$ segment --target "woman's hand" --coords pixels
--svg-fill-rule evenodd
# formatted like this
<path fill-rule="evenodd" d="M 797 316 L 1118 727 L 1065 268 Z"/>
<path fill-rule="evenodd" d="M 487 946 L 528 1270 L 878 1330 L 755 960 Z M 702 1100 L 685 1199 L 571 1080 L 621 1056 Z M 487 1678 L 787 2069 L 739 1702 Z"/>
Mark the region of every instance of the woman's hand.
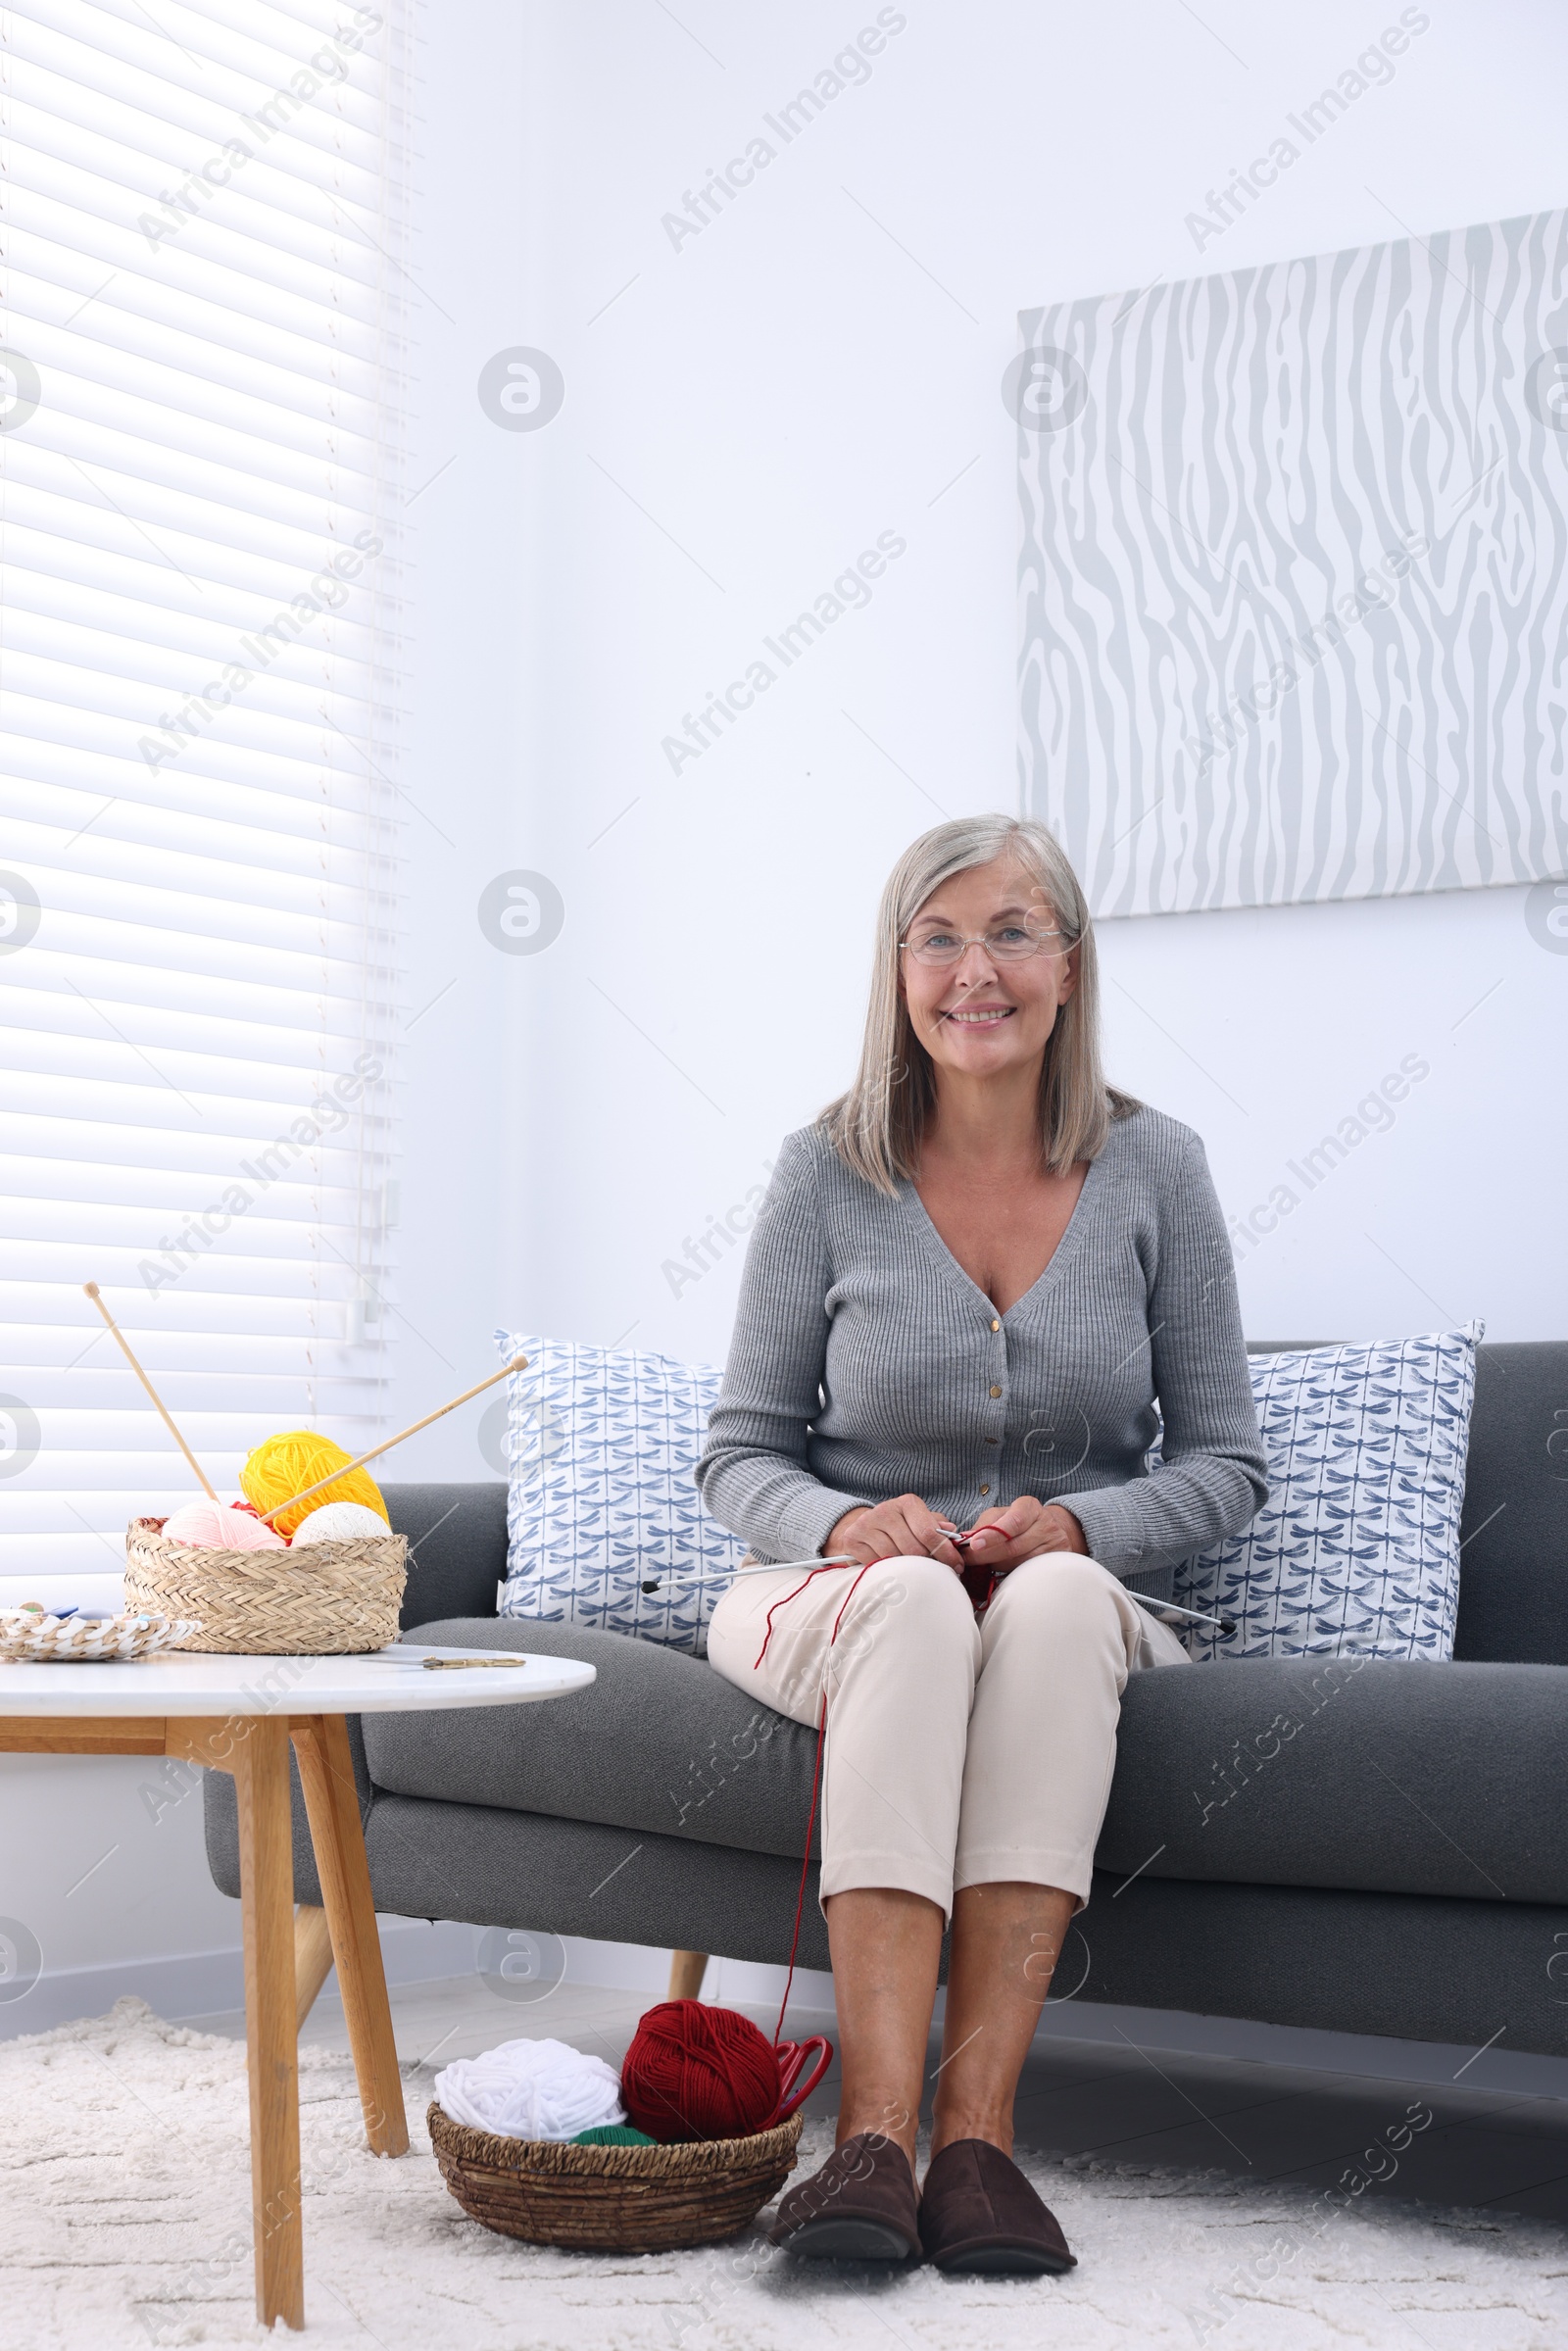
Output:
<path fill-rule="evenodd" d="M 1021 1497 L 984 1522 L 965 1547 L 968 1559 L 1002 1573 L 1041 1554 L 1059 1550 L 1089 1556 L 1089 1546 L 1079 1520 L 1065 1506 L 1055 1503 L 1042 1504 L 1033 1496 Z"/>
<path fill-rule="evenodd" d="M 951 1521 L 938 1518 L 917 1494 L 907 1494 L 874 1507 L 859 1506 L 845 1514 L 834 1526 L 822 1547 L 824 1554 L 847 1554 L 864 1566 L 891 1557 L 929 1555 L 961 1574 L 962 1563 L 949 1539 L 956 1531 Z"/>

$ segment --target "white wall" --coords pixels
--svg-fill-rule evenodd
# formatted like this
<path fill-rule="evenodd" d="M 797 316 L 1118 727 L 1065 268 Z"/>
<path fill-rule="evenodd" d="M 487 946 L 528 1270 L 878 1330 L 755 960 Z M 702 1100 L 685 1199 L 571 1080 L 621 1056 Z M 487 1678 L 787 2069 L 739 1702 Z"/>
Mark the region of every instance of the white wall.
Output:
<path fill-rule="evenodd" d="M 673 250 L 660 220 L 877 15 L 873 5 L 652 7 L 644 0 L 473 1 L 427 15 L 419 417 L 409 788 L 410 917 L 400 1359 L 391 1410 L 408 1420 L 488 1369 L 496 1322 L 717 1360 L 726 1346 L 740 1251 L 675 1288 L 664 1266 L 758 1183 L 781 1137 L 846 1082 L 856 1049 L 874 894 L 898 850 L 939 814 L 1011 804 L 1014 787 L 1014 431 L 999 395 L 1021 306 L 1524 212 L 1562 200 L 1560 112 L 1568 23 L 1543 0 L 1436 2 L 1390 87 L 1373 90 L 1199 261 L 1183 218 L 1399 12 L 1149 1 L 1112 10 L 911 3 L 866 86 L 846 90 L 701 234 Z M 1226 1207 L 1244 1215 L 1406 1054 L 1430 1064 L 1396 1118 L 1243 1255 L 1245 1318 L 1254 1336 L 1396 1333 L 1485 1315 L 1494 1338 L 1560 1335 L 1568 1326 L 1555 1226 L 1564 1153 L 1561 1053 L 1568 961 L 1534 943 L 1517 889 L 1312 908 L 1119 922 L 1102 930 L 1113 1075 L 1203 1132 Z M 30 1921 L 54 1969 L 210 1950 L 232 1942 L 234 1911 L 207 1884 L 196 1798 L 154 1823 L 138 1795 L 143 1765 L 10 1765 L 2 1912 Z M 866 610 L 849 614 L 704 757 L 672 775 L 660 742 L 885 529 L 907 540 Z M 511 869 L 544 870 L 565 899 L 565 927 L 542 955 L 503 956 L 478 929 L 483 887 Z M 514 345 L 544 348 L 564 371 L 565 405 L 541 431 L 500 430 L 475 396 L 484 363 Z M 398 1455 L 402 1476 L 489 1477 L 473 1407 Z"/>

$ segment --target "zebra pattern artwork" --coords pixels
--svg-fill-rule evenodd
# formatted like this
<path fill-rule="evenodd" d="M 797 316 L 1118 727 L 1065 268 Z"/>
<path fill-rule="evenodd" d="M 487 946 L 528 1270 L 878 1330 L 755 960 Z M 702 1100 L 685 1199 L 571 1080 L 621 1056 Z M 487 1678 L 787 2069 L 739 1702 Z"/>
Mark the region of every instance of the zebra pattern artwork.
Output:
<path fill-rule="evenodd" d="M 1021 313 L 1022 348 L 1003 387 L 1017 423 L 1022 504 L 1020 699 L 1022 804 L 1059 834 L 1100 915 L 1297 903 L 1519 882 L 1568 874 L 1568 213 L 1558 212 Z"/>

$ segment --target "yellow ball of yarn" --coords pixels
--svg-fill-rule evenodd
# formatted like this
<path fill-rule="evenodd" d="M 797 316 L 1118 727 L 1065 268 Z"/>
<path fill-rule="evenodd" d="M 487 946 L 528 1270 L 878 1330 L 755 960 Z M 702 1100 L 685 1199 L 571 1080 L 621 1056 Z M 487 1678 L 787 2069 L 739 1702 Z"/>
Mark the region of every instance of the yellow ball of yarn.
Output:
<path fill-rule="evenodd" d="M 331 1440 L 308 1430 L 295 1430 L 269 1437 L 249 1454 L 240 1472 L 240 1484 L 247 1498 L 264 1515 L 340 1468 L 349 1472 L 270 1521 L 280 1535 L 290 1536 L 310 1513 L 332 1501 L 354 1501 L 370 1507 L 389 1525 L 389 1517 L 381 1494 L 366 1468 L 349 1469 L 353 1457 Z"/>

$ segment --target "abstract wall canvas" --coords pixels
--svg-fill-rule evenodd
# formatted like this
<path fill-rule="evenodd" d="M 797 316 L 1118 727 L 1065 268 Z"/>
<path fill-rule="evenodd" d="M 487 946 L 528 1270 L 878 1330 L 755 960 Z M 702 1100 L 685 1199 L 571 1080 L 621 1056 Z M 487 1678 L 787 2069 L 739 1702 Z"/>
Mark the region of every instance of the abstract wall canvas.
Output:
<path fill-rule="evenodd" d="M 1063 838 L 1097 913 L 1110 915 L 1328 900 L 1543 879 L 1568 870 L 1568 214 L 1560 212 L 1029 311 L 1006 388 L 1018 424 L 1023 525 L 1020 684 L 1023 804 Z"/>

